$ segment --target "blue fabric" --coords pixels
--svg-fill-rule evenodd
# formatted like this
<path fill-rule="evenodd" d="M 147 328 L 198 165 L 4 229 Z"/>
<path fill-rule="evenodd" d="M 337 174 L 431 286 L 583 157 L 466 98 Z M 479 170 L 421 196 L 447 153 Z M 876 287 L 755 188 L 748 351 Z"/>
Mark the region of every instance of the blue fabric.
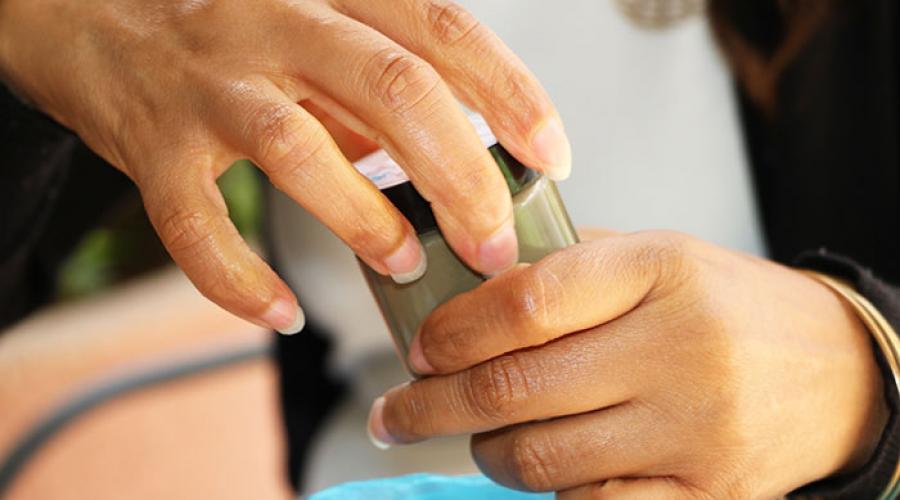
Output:
<path fill-rule="evenodd" d="M 390 500 L 401 499 L 424 500 L 547 500 L 555 498 L 552 493 L 526 493 L 509 489 L 498 485 L 482 475 L 456 476 L 445 476 L 429 474 L 415 474 L 398 477 L 346 483 L 322 491 L 311 496 L 308 500 Z"/>

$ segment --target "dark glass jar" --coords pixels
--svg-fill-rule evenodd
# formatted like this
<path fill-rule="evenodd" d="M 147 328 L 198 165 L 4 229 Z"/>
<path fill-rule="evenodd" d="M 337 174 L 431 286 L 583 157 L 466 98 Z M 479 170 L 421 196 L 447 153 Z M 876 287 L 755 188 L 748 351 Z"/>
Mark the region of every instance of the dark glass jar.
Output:
<path fill-rule="evenodd" d="M 411 222 L 426 253 L 427 269 L 421 278 L 409 284 L 397 284 L 388 276 L 382 276 L 360 261 L 360 266 L 392 335 L 399 354 L 405 366 L 409 347 L 418 326 L 436 307 L 458 294 L 475 288 L 486 279 L 472 270 L 458 258 L 443 237 L 428 204 L 405 177 L 397 166 L 382 150 L 357 162 L 356 167 L 371 179 Z M 512 196 L 520 262 L 534 262 L 558 249 L 574 244 L 578 239 L 554 182 L 521 164 L 498 143 L 480 116 L 474 114 L 471 119 L 506 180 Z"/>

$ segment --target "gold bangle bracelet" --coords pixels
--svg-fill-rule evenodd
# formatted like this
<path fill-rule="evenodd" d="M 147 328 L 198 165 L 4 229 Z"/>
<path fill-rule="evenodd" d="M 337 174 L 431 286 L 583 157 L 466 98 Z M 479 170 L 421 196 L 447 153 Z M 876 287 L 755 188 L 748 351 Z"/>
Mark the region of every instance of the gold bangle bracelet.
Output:
<path fill-rule="evenodd" d="M 814 271 L 804 270 L 802 272 L 828 287 L 836 293 L 850 305 L 876 341 L 890 369 L 896 390 L 900 391 L 900 338 L 880 312 L 864 297 L 857 292 L 852 286 L 832 277 Z M 882 500 L 896 499 L 900 493 L 900 461 L 899 459 L 888 485 L 878 498 Z"/>

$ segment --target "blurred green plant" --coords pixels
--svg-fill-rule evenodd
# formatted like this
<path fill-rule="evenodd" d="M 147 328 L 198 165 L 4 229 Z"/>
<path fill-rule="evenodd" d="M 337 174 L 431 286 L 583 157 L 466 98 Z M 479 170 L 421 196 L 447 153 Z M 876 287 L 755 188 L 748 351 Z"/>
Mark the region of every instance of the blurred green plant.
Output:
<path fill-rule="evenodd" d="M 62 300 L 85 297 L 171 261 L 159 241 L 140 204 L 136 202 L 119 208 L 119 213 L 111 214 L 107 222 L 87 234 L 62 265 L 57 276 L 57 297 Z M 263 187 L 255 167 L 248 161 L 239 161 L 230 167 L 217 181 L 229 210 L 229 214 L 238 230 L 251 245 L 259 245 L 262 233 Z"/>
<path fill-rule="evenodd" d="M 250 161 L 242 160 L 231 166 L 227 172 L 218 179 L 218 185 L 222 192 L 229 210 L 229 215 L 240 233 L 252 244 L 258 244 L 261 238 L 263 202 L 262 184 L 256 168 Z"/>

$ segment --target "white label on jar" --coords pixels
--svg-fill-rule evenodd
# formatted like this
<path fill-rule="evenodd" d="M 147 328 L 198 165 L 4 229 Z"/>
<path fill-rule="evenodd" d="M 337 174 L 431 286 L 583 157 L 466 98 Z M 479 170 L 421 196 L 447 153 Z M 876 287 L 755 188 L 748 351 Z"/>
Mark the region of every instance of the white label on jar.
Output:
<path fill-rule="evenodd" d="M 380 191 L 409 181 L 408 176 L 390 156 L 383 150 L 379 150 L 362 158 L 354 163 L 355 168 L 377 186 Z M 483 145 L 488 148 L 498 143 L 483 117 L 479 114 L 471 113 L 468 117 L 473 125 Z"/>

